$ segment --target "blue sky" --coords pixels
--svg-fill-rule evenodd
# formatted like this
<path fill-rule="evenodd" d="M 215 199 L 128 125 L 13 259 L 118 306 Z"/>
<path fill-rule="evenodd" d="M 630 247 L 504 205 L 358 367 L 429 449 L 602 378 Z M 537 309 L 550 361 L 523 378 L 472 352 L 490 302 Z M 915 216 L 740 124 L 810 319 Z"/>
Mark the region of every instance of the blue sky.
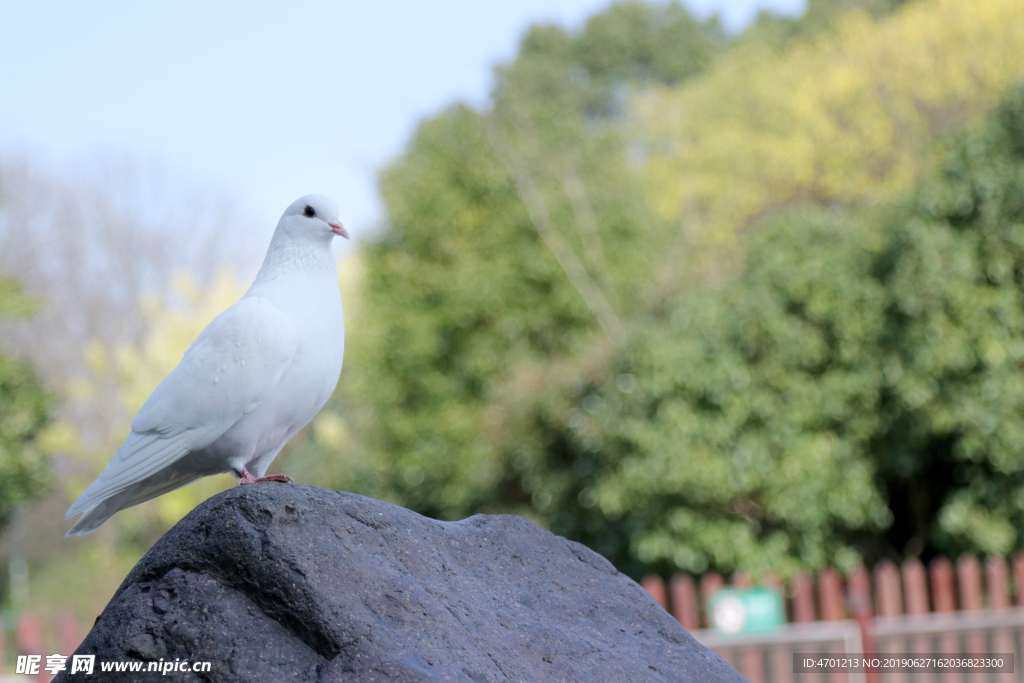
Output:
<path fill-rule="evenodd" d="M 0 151 L 23 153 L 58 169 L 100 155 L 122 155 L 167 166 L 172 171 L 233 196 L 250 216 L 271 227 L 285 206 L 300 195 L 316 191 L 332 196 L 340 204 L 343 221 L 357 233 L 381 217 L 374 182 L 380 168 L 400 153 L 416 122 L 458 99 L 482 104 L 490 87 L 492 65 L 513 58 L 519 38 L 530 23 L 551 20 L 574 28 L 608 4 L 607 0 L 521 0 L 515 3 L 462 0 L 351 2 L 220 2 L 181 0 L 171 3 L 107 2 L 35 2 L 0 0 Z M 700 17 L 718 11 L 730 30 L 744 26 L 761 7 L 793 15 L 803 11 L 804 0 L 689 0 L 686 4 Z"/>

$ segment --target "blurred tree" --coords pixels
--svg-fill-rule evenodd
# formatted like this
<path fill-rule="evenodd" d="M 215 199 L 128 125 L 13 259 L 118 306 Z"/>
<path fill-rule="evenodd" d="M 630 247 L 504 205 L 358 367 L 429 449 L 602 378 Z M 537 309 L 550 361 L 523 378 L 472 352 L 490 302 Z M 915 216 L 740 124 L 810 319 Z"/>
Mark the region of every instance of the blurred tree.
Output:
<path fill-rule="evenodd" d="M 628 168 L 619 130 L 611 122 L 621 117 L 631 82 L 677 83 L 702 71 L 710 62 L 721 36 L 716 22 L 694 22 L 682 7 L 626 3 L 591 19 L 578 36 L 552 26 L 533 27 L 524 39 L 519 59 L 498 71 L 493 111 L 482 114 L 460 105 L 421 125 L 404 157 L 386 173 L 381 186 L 390 222 L 378 241 L 365 249 L 364 317 L 354 320 L 344 382 L 366 419 L 357 425 L 367 452 L 356 464 L 345 458 L 330 474 L 334 482 L 397 500 L 426 513 L 452 519 L 486 508 L 531 511 L 530 499 L 504 477 L 504 457 L 482 433 L 487 406 L 509 381 L 560 358 L 575 358 L 588 349 L 621 343 L 625 336 L 624 311 L 636 306 L 645 286 L 632 275 L 645 267 L 652 245 L 642 243 L 658 226 Z M 333 438 L 316 436 L 295 449 L 319 460 Z M 316 434 L 339 434 L 339 422 L 317 420 Z"/>
<path fill-rule="evenodd" d="M 871 274 L 887 234 L 843 216 L 904 192 L 927 173 L 933 136 L 985 109 L 1019 68 L 1011 37 L 1024 14 L 1007 0 L 986 0 L 961 21 L 948 0 L 912 4 L 875 24 L 866 13 L 844 14 L 830 34 L 795 42 L 783 53 L 749 40 L 729 49 L 716 22 L 696 23 L 678 6 L 615 5 L 575 36 L 555 27 L 536 27 L 525 36 L 518 60 L 499 70 L 490 111 L 455 106 L 420 126 L 406 152 L 381 181 L 389 223 L 365 252 L 361 312 L 353 318 L 342 392 L 294 449 L 290 460 L 325 483 L 390 499 L 436 517 L 457 518 L 478 511 L 512 511 L 586 543 L 635 576 L 649 566 L 791 571 L 797 567 L 855 563 L 858 549 L 882 553 L 877 540 L 895 532 L 884 475 L 874 458 L 887 425 L 872 408 L 889 395 L 877 345 L 890 325 L 884 313 L 888 285 Z M 742 256 L 737 237 L 746 226 L 776 226 L 753 241 L 742 278 L 717 290 L 689 287 L 722 270 L 721 245 Z M 801 203 L 810 207 L 782 222 L 771 216 Z"/>
<path fill-rule="evenodd" d="M 871 252 L 862 244 L 874 234 L 845 221 L 837 222 L 818 210 L 807 210 L 778 221 L 753 241 L 742 277 L 722 290 L 697 289 L 676 301 L 665 318 L 654 321 L 618 354 L 610 368 L 594 372 L 583 382 L 564 385 L 558 412 L 527 409 L 512 412 L 514 431 L 537 435 L 532 443 L 519 439 L 524 484 L 551 504 L 555 529 L 585 540 L 632 574 L 651 566 L 691 571 L 743 569 L 757 576 L 769 570 L 788 575 L 800 567 L 832 563 L 848 569 L 858 558 L 846 531 L 878 532 L 890 522 L 889 512 L 875 485 L 873 464 L 865 455 L 879 427 L 878 405 L 882 378 L 877 343 L 884 329 L 884 287 L 871 277 Z"/>
<path fill-rule="evenodd" d="M 535 448 L 532 486 L 559 501 L 555 508 L 591 507 L 610 520 L 629 519 L 634 532 L 619 539 L 621 563 L 700 572 L 707 568 L 789 574 L 803 567 L 850 566 L 858 560 L 965 552 L 1005 554 L 1024 545 L 1024 197 L 1024 85 L 1010 91 L 988 123 L 948 143 L 940 168 L 906 199 L 874 212 L 863 223 L 817 210 L 782 217 L 752 243 L 741 278 L 719 291 L 704 290 L 682 297 L 670 315 L 618 356 L 613 368 L 567 396 L 570 420 L 555 430 L 528 414 L 518 428 L 535 434 L 547 426 L 564 450 L 579 454 L 570 469 L 554 467 L 549 445 Z M 572 478 L 576 501 L 558 486 Z"/>
<path fill-rule="evenodd" d="M 48 481 L 48 464 L 37 442 L 37 436 L 48 420 L 49 399 L 30 365 L 25 361 L 14 360 L 0 350 L 0 525 L 5 524 L 15 506 L 41 492 Z M 0 277 L 0 321 L 5 317 L 25 317 L 34 309 L 33 302 L 23 295 L 12 281 Z"/>
<path fill-rule="evenodd" d="M 884 345 L 886 390 L 879 410 L 886 418 L 886 430 L 876 437 L 875 455 L 883 488 L 895 517 L 894 526 L 874 553 L 962 552 L 1005 553 L 1024 546 L 1024 311 L 1024 87 L 1011 89 L 987 125 L 958 136 L 945 151 L 940 173 L 926 181 L 884 224 L 889 237 L 875 268 L 889 295 Z"/>
<path fill-rule="evenodd" d="M 779 50 L 789 47 L 792 41 L 810 38 L 833 27 L 835 21 L 848 12 L 855 11 L 868 12 L 873 18 L 879 18 L 902 6 L 907 0 L 809 0 L 803 14 L 795 18 L 779 15 L 766 10 L 760 11 L 753 25 L 743 32 L 736 41 L 736 45 L 741 46 L 756 44 L 772 47 Z"/>
<path fill-rule="evenodd" d="M 108 345 L 143 344 L 149 334 L 149 321 L 142 309 L 140 293 L 166 294 L 175 275 L 187 269 L 202 288 L 211 284 L 225 264 L 242 273 L 258 267 L 260 254 L 251 224 L 223 197 L 205 187 L 200 188 L 160 166 L 119 158 L 98 158 L 68 171 L 67 178 L 43 170 L 33 161 L 4 155 L 0 157 L 0 186 L 4 190 L 0 213 L 0 270 L 18 284 L 24 292 L 47 302 L 35 315 L 8 330 L 5 339 L 13 353 L 31 360 L 48 389 L 60 394 L 69 381 L 89 371 L 85 340 L 97 339 Z M 95 401 L 63 402 L 56 408 L 62 420 L 72 420 L 89 443 L 99 448 L 114 440 L 124 418 L 116 378 L 111 376 Z"/>
<path fill-rule="evenodd" d="M 523 38 L 515 61 L 496 70 L 495 102 L 507 102 L 512 98 L 550 118 L 562 118 L 568 126 L 578 125 L 580 112 L 589 120 L 620 116 L 625 112 L 629 92 L 632 87 L 650 84 L 677 85 L 703 72 L 727 43 L 716 17 L 698 23 L 678 1 L 662 5 L 631 1 L 611 5 L 607 10 L 588 19 L 582 31 L 574 35 L 558 25 L 534 24 Z"/>
<path fill-rule="evenodd" d="M 932 166 L 927 154 L 932 140 L 966 122 L 979 120 L 998 100 L 999 94 L 1024 72 L 1024 51 L 1018 49 L 1018 35 L 1024 34 L 1024 5 L 1017 0 L 980 0 L 967 14 L 958 0 L 927 0 L 909 4 L 878 22 L 863 12 L 846 12 L 836 22 L 835 29 L 792 44 L 782 54 L 760 44 L 743 45 L 722 58 L 713 73 L 682 88 L 653 88 L 635 101 L 636 137 L 644 158 L 643 171 L 653 206 L 663 218 L 690 227 L 686 239 L 695 245 L 679 273 L 717 276 L 724 263 L 738 264 L 740 236 L 772 214 L 792 204 L 809 201 L 822 205 L 854 208 L 872 205 L 910 190 Z"/>

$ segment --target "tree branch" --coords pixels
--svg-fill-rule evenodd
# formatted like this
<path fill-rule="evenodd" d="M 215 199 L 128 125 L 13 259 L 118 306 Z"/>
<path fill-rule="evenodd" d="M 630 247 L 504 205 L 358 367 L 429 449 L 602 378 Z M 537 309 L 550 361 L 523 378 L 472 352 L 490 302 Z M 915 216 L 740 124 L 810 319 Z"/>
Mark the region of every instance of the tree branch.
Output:
<path fill-rule="evenodd" d="M 620 346 L 625 342 L 627 334 L 620 319 L 601 289 L 587 271 L 570 244 L 554 225 L 542 194 L 529 170 L 498 130 L 490 117 L 484 116 L 482 120 L 485 132 L 499 158 L 511 176 L 534 227 L 572 284 L 584 301 L 613 345 Z"/>

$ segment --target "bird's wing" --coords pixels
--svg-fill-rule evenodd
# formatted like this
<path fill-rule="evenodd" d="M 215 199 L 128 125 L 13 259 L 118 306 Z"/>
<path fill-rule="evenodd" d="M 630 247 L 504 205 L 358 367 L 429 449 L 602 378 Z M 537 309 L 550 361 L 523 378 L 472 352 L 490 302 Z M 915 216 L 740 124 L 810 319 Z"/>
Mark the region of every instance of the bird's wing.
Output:
<path fill-rule="evenodd" d="M 67 512 L 69 518 L 171 464 L 190 452 L 206 447 L 257 406 L 272 392 L 293 360 L 297 347 L 297 338 L 288 316 L 262 297 L 246 297 L 214 319 L 193 343 L 179 364 L 151 394 L 132 423 L 132 431 L 99 477 L 85 490 Z"/>

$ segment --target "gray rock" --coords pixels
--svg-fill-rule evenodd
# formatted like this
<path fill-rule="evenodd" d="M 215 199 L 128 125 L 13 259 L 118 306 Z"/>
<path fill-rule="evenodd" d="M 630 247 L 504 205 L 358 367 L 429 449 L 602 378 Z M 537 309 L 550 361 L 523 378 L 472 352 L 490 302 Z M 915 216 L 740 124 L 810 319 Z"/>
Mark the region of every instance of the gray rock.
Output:
<path fill-rule="evenodd" d="M 439 522 L 378 500 L 306 486 L 264 483 L 231 489 L 206 501 L 165 535 L 132 570 L 76 653 L 95 655 L 98 680 L 165 681 L 342 681 L 349 683 L 380 681 L 548 682 L 745 681 L 739 673 L 696 641 L 638 585 L 586 547 L 554 535 L 518 517 L 480 515 L 455 523 Z M 100 662 L 176 662 L 211 662 L 210 673 L 182 672 L 100 673 Z M 56 681 L 90 679 L 64 672 Z"/>

